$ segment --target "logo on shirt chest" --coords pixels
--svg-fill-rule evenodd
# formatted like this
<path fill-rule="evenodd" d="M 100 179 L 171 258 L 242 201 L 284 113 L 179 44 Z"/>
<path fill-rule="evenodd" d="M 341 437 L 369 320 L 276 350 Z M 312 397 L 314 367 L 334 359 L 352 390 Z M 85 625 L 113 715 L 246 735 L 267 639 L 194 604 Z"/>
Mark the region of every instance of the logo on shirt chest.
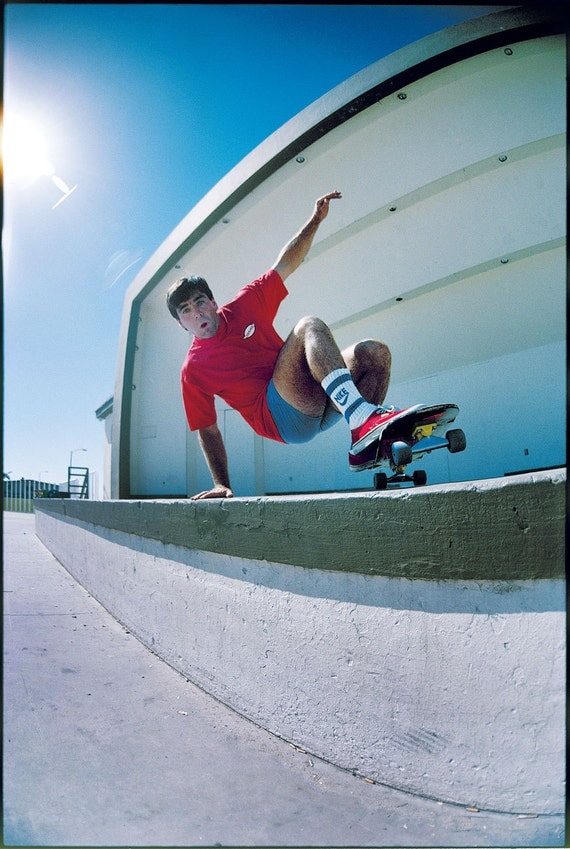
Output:
<path fill-rule="evenodd" d="M 255 332 L 256 328 L 255 323 L 251 323 L 244 329 L 243 339 L 247 339 L 251 337 Z"/>

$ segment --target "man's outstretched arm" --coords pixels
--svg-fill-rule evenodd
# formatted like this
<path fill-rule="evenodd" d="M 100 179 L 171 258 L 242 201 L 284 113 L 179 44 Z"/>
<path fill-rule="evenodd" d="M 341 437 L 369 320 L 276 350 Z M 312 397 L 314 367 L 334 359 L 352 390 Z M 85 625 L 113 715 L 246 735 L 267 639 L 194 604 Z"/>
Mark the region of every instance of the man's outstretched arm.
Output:
<path fill-rule="evenodd" d="M 343 197 L 339 191 L 333 191 L 318 199 L 315 203 L 314 213 L 301 229 L 282 249 L 273 267 L 284 280 L 298 268 L 307 254 L 320 224 L 327 217 L 330 200 Z"/>
<path fill-rule="evenodd" d="M 199 442 L 212 476 L 214 485 L 213 489 L 204 491 L 192 496 L 191 500 L 232 497 L 233 493 L 230 486 L 227 455 L 219 427 L 215 424 L 198 431 Z"/>

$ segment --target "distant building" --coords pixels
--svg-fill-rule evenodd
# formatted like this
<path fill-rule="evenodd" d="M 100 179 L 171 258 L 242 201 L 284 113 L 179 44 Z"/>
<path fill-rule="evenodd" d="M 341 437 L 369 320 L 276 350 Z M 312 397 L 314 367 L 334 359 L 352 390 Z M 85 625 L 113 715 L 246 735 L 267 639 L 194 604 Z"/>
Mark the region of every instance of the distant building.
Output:
<path fill-rule="evenodd" d="M 30 479 L 21 478 L 16 480 L 3 480 L 3 510 L 11 512 L 33 512 L 33 498 L 47 498 L 60 497 L 60 486 L 56 484 Z"/>
<path fill-rule="evenodd" d="M 393 374 L 387 402 L 396 406 L 452 400 L 462 408 L 457 424 L 467 432 L 468 449 L 460 455 L 438 452 L 425 460 L 431 483 L 484 478 L 565 464 L 566 330 L 566 49 L 564 14 L 547 5 L 499 11 L 429 36 L 375 63 L 319 99 L 267 139 L 215 186 L 175 229 L 133 281 L 125 297 L 114 398 L 96 413 L 105 423 L 110 449 L 108 488 L 113 498 L 185 496 L 211 485 L 195 434 L 189 433 L 181 404 L 179 373 L 189 341 L 165 309 L 165 291 L 180 275 L 198 273 L 208 280 L 220 305 L 269 267 L 282 245 L 308 217 L 315 197 L 337 187 L 344 194 L 319 231 L 308 258 L 289 281 L 290 294 L 281 307 L 275 327 L 285 337 L 301 315 L 317 314 L 330 325 L 341 347 L 368 336 L 386 341 L 393 352 Z M 347 465 L 348 433 L 342 424 L 306 446 L 287 446 L 258 439 L 236 412 L 219 402 L 219 423 L 227 446 L 235 495 L 247 495 L 363 488 L 371 485 L 371 475 L 349 473 Z"/>
<path fill-rule="evenodd" d="M 16 498 L 23 497 L 48 497 L 50 494 L 59 492 L 60 488 L 59 484 L 50 483 L 33 479 L 26 479 L 23 478 L 15 480 L 3 480 L 3 496 Z"/>

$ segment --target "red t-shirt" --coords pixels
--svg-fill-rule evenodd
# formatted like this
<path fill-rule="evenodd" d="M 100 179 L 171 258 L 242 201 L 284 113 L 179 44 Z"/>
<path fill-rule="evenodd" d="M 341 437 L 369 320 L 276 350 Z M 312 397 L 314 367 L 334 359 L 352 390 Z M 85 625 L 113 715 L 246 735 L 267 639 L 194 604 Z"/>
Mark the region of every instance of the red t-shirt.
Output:
<path fill-rule="evenodd" d="M 231 407 L 239 412 L 257 434 L 283 443 L 267 407 L 266 392 L 283 341 L 272 326 L 279 306 L 288 293 L 280 275 L 273 269 L 241 289 L 233 300 L 218 310 L 221 321 L 216 334 L 207 340 L 194 338 L 181 371 L 182 394 L 188 425 L 193 432 L 216 423 L 214 396 L 219 396 Z"/>

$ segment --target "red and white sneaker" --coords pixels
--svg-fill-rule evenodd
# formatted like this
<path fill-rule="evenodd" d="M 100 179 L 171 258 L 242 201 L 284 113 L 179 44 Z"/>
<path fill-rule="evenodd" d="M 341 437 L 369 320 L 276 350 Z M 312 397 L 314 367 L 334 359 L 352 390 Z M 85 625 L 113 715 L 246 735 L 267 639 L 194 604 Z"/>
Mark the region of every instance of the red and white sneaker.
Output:
<path fill-rule="evenodd" d="M 424 405 L 419 404 L 411 407 L 399 410 L 393 407 L 389 408 L 380 408 L 375 412 L 361 425 L 351 431 L 352 442 L 350 452 L 352 456 L 360 453 L 380 437 L 383 431 L 387 425 L 396 420 L 408 415 Z M 352 465 L 349 454 L 349 463 Z"/>
<path fill-rule="evenodd" d="M 379 447 L 377 443 L 373 443 L 371 446 L 358 453 L 349 452 L 348 458 L 350 471 L 357 472 L 375 468 L 378 464 L 377 459 Z"/>

